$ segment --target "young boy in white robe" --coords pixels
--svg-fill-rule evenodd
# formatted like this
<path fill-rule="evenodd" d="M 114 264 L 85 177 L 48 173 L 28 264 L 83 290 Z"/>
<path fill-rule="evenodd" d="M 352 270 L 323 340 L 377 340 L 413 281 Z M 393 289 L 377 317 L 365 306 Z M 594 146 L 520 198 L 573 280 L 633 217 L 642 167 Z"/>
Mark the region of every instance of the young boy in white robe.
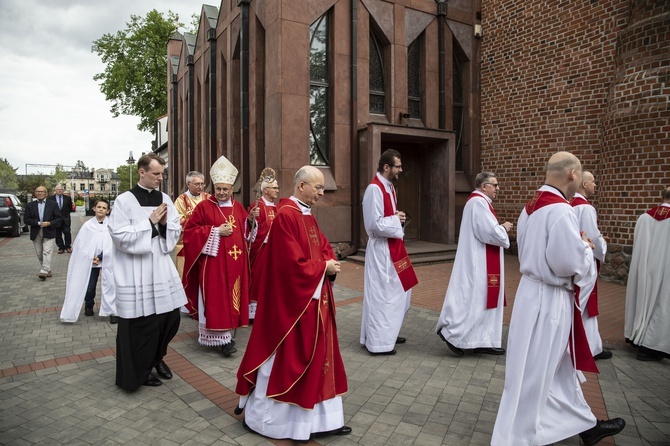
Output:
<path fill-rule="evenodd" d="M 102 292 L 99 316 L 103 317 L 110 316 L 110 323 L 118 323 L 115 305 L 115 288 L 112 270 L 112 241 L 108 230 L 107 223 L 110 208 L 108 200 L 98 199 L 94 206 L 95 217 L 87 221 L 80 230 L 73 246 L 73 252 L 69 262 L 67 275 L 65 299 L 60 317 L 61 322 L 73 323 L 77 321 L 83 302 L 85 306 L 85 316 L 94 316 L 95 293 L 99 277 L 102 274 Z"/>

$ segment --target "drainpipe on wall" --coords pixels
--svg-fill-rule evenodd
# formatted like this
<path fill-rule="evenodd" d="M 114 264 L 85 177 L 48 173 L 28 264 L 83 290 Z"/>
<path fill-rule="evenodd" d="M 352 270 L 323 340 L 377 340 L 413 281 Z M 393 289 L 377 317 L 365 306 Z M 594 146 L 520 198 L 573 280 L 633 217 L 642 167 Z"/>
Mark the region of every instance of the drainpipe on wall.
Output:
<path fill-rule="evenodd" d="M 250 204 L 249 196 L 250 192 L 249 140 L 249 8 L 250 0 L 238 0 L 237 4 L 240 8 L 241 21 L 240 40 L 240 108 L 241 134 L 242 144 L 241 149 L 242 169 L 242 202 L 246 209 Z"/>
<path fill-rule="evenodd" d="M 350 71 L 350 104 L 351 110 L 350 114 L 351 138 L 350 146 L 351 160 L 350 158 L 351 178 L 352 227 L 351 231 L 352 237 L 352 248 L 345 253 L 344 256 L 352 254 L 358 251 L 360 240 L 361 210 L 360 195 L 360 170 L 359 163 L 360 157 L 358 141 L 358 124 L 357 113 L 358 109 L 357 96 L 357 30 L 357 12 L 358 0 L 351 0 L 351 20 L 350 43 L 351 62 Z"/>
<path fill-rule="evenodd" d="M 446 72 L 445 39 L 445 23 L 447 11 L 447 7 L 446 0 L 436 0 L 437 6 L 438 30 L 438 67 L 439 89 L 439 110 L 438 121 L 439 129 L 446 129 L 446 87 L 445 76 Z"/>
<path fill-rule="evenodd" d="M 217 143 L 217 97 L 216 92 L 217 88 L 217 61 L 216 57 L 217 53 L 216 28 L 209 28 L 208 32 L 208 36 L 210 56 L 209 87 L 209 120 L 210 156 L 216 153 Z M 210 159 L 211 163 L 215 163 L 216 159 Z"/>
<path fill-rule="evenodd" d="M 188 55 L 187 58 L 188 85 L 187 102 L 188 106 L 187 141 L 187 148 L 188 153 L 186 159 L 188 168 L 184 170 L 187 172 L 195 169 L 191 162 L 194 151 L 194 134 L 195 130 L 194 115 L 195 115 L 194 108 L 194 79 L 195 75 L 194 70 L 194 60 L 193 55 Z"/>
<path fill-rule="evenodd" d="M 171 192 L 174 199 L 176 197 L 181 189 L 179 184 L 178 175 L 179 146 L 178 111 L 178 80 L 177 73 L 173 72 L 171 75 L 171 106 L 170 115 L 168 119 L 168 124 L 170 127 L 170 134 L 169 139 L 172 144 L 172 153 L 170 156 L 170 167 L 173 189 Z"/>

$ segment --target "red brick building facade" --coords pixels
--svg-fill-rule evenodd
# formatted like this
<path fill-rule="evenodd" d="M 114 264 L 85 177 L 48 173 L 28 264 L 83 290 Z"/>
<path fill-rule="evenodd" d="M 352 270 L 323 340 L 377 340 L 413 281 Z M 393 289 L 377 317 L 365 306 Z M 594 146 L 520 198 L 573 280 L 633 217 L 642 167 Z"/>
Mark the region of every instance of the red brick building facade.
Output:
<path fill-rule="evenodd" d="M 521 0 L 222 0 L 219 9 L 204 5 L 197 35 L 176 36 L 168 45 L 170 193 L 177 195 L 184 187 L 184 175 L 192 169 L 207 173 L 213 161 L 223 153 L 240 168 L 236 197 L 246 204 L 255 197 L 254 184 L 265 165 L 276 169 L 283 196 L 290 195 L 293 174 L 300 166 L 311 163 L 321 168 L 326 178 L 327 194 L 314 212 L 331 242 L 342 242 L 344 255 L 365 244 L 360 208 L 362 193 L 374 173 L 379 153 L 390 146 L 402 152 L 405 174 L 398 183 L 399 205 L 412 216 L 407 238 L 453 244 L 457 236 L 460 211 L 472 187 L 474 176 L 483 169 L 497 172 L 503 189 L 496 205 L 500 218 L 515 221 L 525 201 L 543 181 L 545 160 L 557 150 L 569 150 L 581 158 L 585 168 L 593 171 L 599 186 L 597 201 L 601 230 L 611 238 L 611 261 L 603 271 L 616 280 L 624 280 L 636 216 L 657 202 L 662 186 L 670 182 L 668 85 L 670 1 L 632 0 L 537 1 Z"/>

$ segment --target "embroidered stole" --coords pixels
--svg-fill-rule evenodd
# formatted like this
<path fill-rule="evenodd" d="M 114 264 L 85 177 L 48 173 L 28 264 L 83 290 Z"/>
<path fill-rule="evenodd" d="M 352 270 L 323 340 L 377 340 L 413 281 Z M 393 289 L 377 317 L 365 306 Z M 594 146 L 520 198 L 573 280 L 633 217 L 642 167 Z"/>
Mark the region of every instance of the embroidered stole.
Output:
<path fill-rule="evenodd" d="M 404 290 L 405 291 L 409 290 L 418 283 L 418 279 L 416 275 L 406 250 L 403 239 L 393 238 L 387 238 L 391 258 Z M 382 193 L 384 202 L 384 216 L 386 217 L 394 215 L 393 204 L 391 201 L 391 196 L 386 190 L 384 186 L 379 179 L 375 176 L 370 183 L 379 187 Z"/>
<path fill-rule="evenodd" d="M 576 369 L 587 372 L 599 373 L 594 359 L 591 353 L 581 314 L 579 300 L 579 288 L 575 287 L 574 293 L 575 307 L 573 310 L 573 319 L 572 328 L 569 339 L 570 352 Z M 526 213 L 530 216 L 535 211 L 545 206 L 561 203 L 570 204 L 565 198 L 550 192 L 542 191 L 538 190 L 535 195 L 525 206 Z"/>
<path fill-rule="evenodd" d="M 649 215 L 658 221 L 662 221 L 666 219 L 670 218 L 670 207 L 664 206 L 658 206 L 653 208 L 646 212 Z"/>
<path fill-rule="evenodd" d="M 500 292 L 501 276 L 500 247 L 489 244 L 485 244 L 486 256 L 487 280 L 487 309 L 497 308 L 499 299 L 498 298 Z M 487 204 L 491 213 L 492 213 L 497 221 L 497 214 L 487 199 Z M 472 193 L 469 197 L 467 201 L 473 198 L 480 198 L 485 199 L 481 194 Z M 504 296 L 504 304 L 506 307 L 506 296 Z"/>

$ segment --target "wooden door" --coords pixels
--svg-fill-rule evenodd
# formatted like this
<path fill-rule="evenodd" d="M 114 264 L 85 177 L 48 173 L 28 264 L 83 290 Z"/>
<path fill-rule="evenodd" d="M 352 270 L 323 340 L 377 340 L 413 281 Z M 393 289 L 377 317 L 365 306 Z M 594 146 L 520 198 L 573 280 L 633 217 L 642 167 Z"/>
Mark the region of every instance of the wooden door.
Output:
<path fill-rule="evenodd" d="M 405 236 L 405 240 L 420 240 L 420 189 L 421 169 L 419 151 L 413 147 L 401 148 L 395 147 L 401 154 L 401 158 L 403 170 L 396 184 L 397 196 L 397 209 L 406 212 L 410 218 L 409 223 L 406 223 Z"/>

